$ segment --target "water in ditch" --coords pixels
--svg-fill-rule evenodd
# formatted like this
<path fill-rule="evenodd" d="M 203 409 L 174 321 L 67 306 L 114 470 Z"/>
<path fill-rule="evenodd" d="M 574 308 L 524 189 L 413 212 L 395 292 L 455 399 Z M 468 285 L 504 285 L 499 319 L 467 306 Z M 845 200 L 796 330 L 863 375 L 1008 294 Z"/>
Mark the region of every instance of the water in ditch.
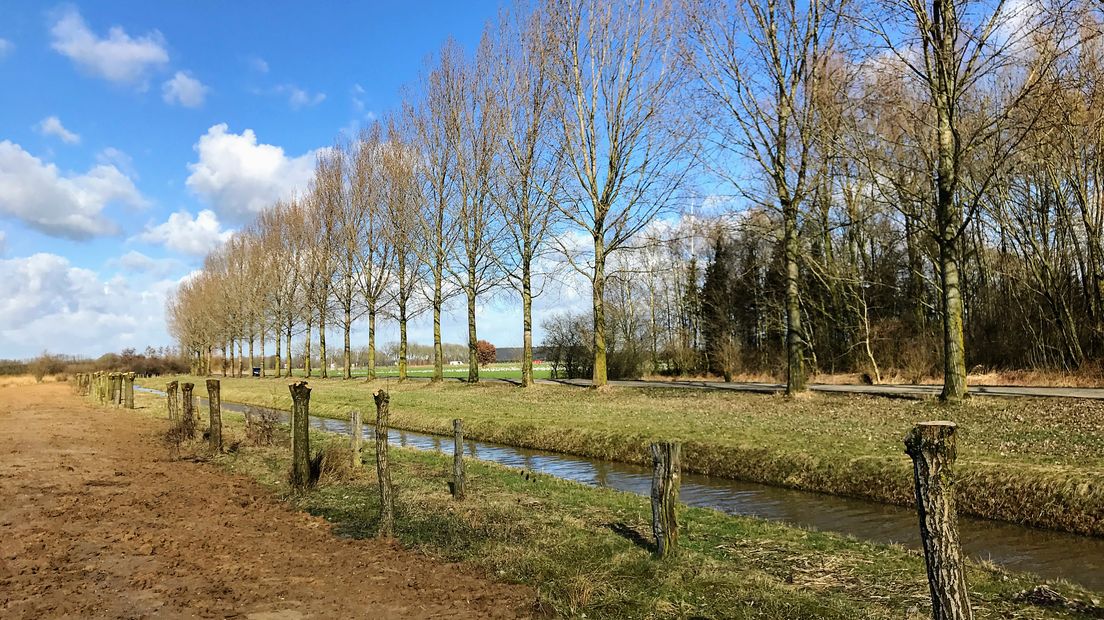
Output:
<path fill-rule="evenodd" d="M 690 506 L 714 509 L 730 514 L 743 515 L 844 534 L 879 543 L 898 543 L 919 549 L 918 519 L 912 509 L 872 502 L 696 474 L 683 474 L 679 500 Z M 1030 528 L 1009 523 L 960 516 L 959 529 L 965 552 L 974 558 L 990 560 L 1010 569 L 1034 573 L 1049 579 L 1065 579 L 1097 591 L 1104 591 L 1104 539 Z M 466 441 L 465 456 L 588 484 L 644 495 L 650 494 L 651 471 L 641 466 L 476 441 Z M 391 444 L 410 448 L 452 453 L 452 438 L 392 429 L 387 437 Z M 350 434 L 348 421 L 311 416 L 311 427 L 335 433 Z M 243 413 L 247 406 L 223 402 L 223 409 Z M 374 427 L 366 423 L 364 430 L 365 439 L 374 438 Z M 288 412 L 276 410 L 285 420 Z M 143 388 L 147 392 L 164 394 L 160 391 Z"/>

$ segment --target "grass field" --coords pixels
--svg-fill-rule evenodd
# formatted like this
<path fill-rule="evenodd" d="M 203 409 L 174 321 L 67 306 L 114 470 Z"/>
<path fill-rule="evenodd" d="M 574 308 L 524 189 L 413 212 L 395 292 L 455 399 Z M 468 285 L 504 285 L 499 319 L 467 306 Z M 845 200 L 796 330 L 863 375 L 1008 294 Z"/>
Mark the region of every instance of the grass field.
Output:
<path fill-rule="evenodd" d="M 462 561 L 485 569 L 496 579 L 534 586 L 540 610 L 555 616 L 585 618 L 737 618 L 786 619 L 821 618 L 919 619 L 931 616 L 923 560 L 916 552 L 706 510 L 686 509 L 679 514 L 683 529 L 680 554 L 667 560 L 654 561 L 649 550 L 649 500 L 630 494 L 593 488 L 544 476 L 524 476 L 516 470 L 473 460 L 467 462 L 468 498 L 462 504 L 452 500 L 446 489 L 452 457 L 392 447 L 390 452 L 397 495 L 396 535 L 403 544 L 447 561 Z M 237 446 L 233 452 L 213 459 L 226 469 L 258 479 L 294 504 L 332 522 L 337 534 L 357 538 L 375 535 L 378 511 L 373 446 L 367 445 L 361 454 L 365 467 L 330 474 L 317 489 L 300 495 L 292 494 L 286 483 L 289 448 Z M 1038 607 L 1017 599 L 1017 594 L 1040 583 L 1036 578 L 973 562 L 966 569 L 977 618 L 1079 618 L 1091 616 L 1061 609 Z M 312 431 L 312 445 L 346 463 L 347 440 Z M 242 438 L 241 415 L 225 413 L 226 444 L 235 444 Z M 1100 596 L 1060 582 L 1052 585 L 1065 596 L 1085 602 Z M 142 393 L 137 414 L 161 415 L 162 400 Z M 192 446 L 202 457 L 205 447 Z"/>
<path fill-rule="evenodd" d="M 960 424 L 958 509 L 973 515 L 1086 534 L 1104 535 L 1104 404 L 1070 399 L 974 399 L 958 405 L 942 405 L 932 400 L 891 399 L 865 396 L 813 394 L 794 399 L 767 395 L 662 389 L 615 388 L 592 390 L 556 385 L 541 385 L 525 390 L 502 384 L 471 385 L 449 382 L 443 384 L 313 380 L 311 411 L 316 415 L 345 418 L 352 408 L 373 411 L 371 392 L 379 386 L 391 391 L 393 424 L 398 428 L 448 434 L 454 417 L 464 418 L 467 435 L 475 439 L 648 465 L 647 444 L 658 439 L 683 441 L 684 468 L 695 472 L 904 505 L 913 502 L 911 463 L 903 453 L 902 436 L 917 421 L 949 418 Z M 285 380 L 222 379 L 223 400 L 288 409 L 291 403 Z M 162 388 L 166 378 L 145 382 L 148 386 Z M 204 382 L 193 377 L 201 396 Z"/>
<path fill-rule="evenodd" d="M 511 379 L 520 380 L 521 376 L 520 363 L 495 363 L 480 368 L 480 377 Z M 443 375 L 448 378 L 468 378 L 468 368 L 466 364 L 461 366 L 445 365 Z M 430 378 L 433 373 L 433 366 L 409 366 L 408 371 L 408 376 Z M 398 377 L 398 366 L 379 366 L 376 370 L 377 376 L 381 378 Z M 541 364 L 534 367 L 534 377 L 538 379 L 548 379 L 551 375 L 551 366 L 547 364 Z M 367 368 L 352 368 L 352 375 L 357 378 L 365 378 L 367 374 Z M 340 377 L 342 370 L 338 368 L 327 371 L 330 377 Z M 297 368 L 293 370 L 293 376 L 304 377 L 305 375 L 301 368 Z M 321 370 L 313 369 L 311 374 L 312 378 L 321 378 Z"/>

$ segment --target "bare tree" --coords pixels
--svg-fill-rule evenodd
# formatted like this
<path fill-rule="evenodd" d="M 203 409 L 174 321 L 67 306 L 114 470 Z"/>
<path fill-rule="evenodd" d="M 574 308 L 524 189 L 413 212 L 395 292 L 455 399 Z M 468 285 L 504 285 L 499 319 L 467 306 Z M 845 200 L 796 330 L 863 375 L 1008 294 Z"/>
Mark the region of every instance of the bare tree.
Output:
<path fill-rule="evenodd" d="M 368 380 L 376 377 L 376 340 L 377 318 L 382 305 L 386 303 L 392 275 L 392 267 L 396 251 L 392 237 L 387 230 L 387 183 L 384 154 L 388 146 L 382 143 L 380 126 L 376 124 L 361 134 L 347 172 L 352 199 L 350 204 L 353 214 L 348 218 L 359 217 L 359 236 L 355 244 L 360 249 L 354 256 L 357 261 L 356 276 L 368 320 L 368 343 L 367 372 Z M 346 376 L 351 377 L 350 361 L 346 360 Z"/>
<path fill-rule="evenodd" d="M 590 236 L 594 245 L 589 260 L 569 256 L 572 266 L 591 281 L 593 309 L 593 384 L 598 387 L 607 383 L 607 350 L 604 300 L 607 257 L 624 245 L 661 211 L 670 207 L 687 174 L 690 140 L 682 111 L 677 108 L 677 91 L 683 85 L 685 73 L 675 54 L 679 18 L 672 0 L 611 3 L 600 0 L 550 0 L 547 5 L 549 27 L 557 44 L 555 72 L 559 101 L 561 135 L 567 166 L 578 186 L 559 205 L 564 215 Z"/>

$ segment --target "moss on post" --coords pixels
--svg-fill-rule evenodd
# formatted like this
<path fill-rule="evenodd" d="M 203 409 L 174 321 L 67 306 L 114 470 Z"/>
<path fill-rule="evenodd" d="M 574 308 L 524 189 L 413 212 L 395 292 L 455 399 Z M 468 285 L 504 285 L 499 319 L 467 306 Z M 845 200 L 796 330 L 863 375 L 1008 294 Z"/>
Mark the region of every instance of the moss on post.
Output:
<path fill-rule="evenodd" d="M 675 442 L 657 442 L 650 445 L 653 462 L 653 474 L 651 494 L 653 532 L 656 540 L 656 556 L 660 558 L 667 557 L 677 549 L 678 539 L 677 506 L 681 481 L 680 444 Z"/>
<path fill-rule="evenodd" d="M 912 458 L 914 466 L 915 495 L 933 610 L 933 620 L 972 620 L 973 616 L 970 604 L 958 531 L 953 489 L 953 464 L 956 458 L 955 423 L 944 421 L 918 423 L 904 439 L 906 453 Z"/>
<path fill-rule="evenodd" d="M 375 435 L 377 471 L 380 493 L 380 506 L 379 537 L 393 537 L 394 523 L 394 510 L 393 491 L 388 458 L 389 397 L 389 393 L 379 388 L 373 394 L 377 413 Z"/>
<path fill-rule="evenodd" d="M 290 483 L 297 489 L 305 489 L 311 484 L 309 430 L 309 405 L 311 389 L 305 381 L 297 381 L 289 384 L 289 389 L 293 402 L 291 424 L 292 436 L 292 458 L 291 471 L 289 477 Z"/>
<path fill-rule="evenodd" d="M 208 433 L 209 445 L 212 452 L 217 453 L 222 453 L 221 401 L 220 394 L 220 381 L 217 379 L 206 379 L 206 385 L 208 394 L 209 408 L 209 429 Z"/>

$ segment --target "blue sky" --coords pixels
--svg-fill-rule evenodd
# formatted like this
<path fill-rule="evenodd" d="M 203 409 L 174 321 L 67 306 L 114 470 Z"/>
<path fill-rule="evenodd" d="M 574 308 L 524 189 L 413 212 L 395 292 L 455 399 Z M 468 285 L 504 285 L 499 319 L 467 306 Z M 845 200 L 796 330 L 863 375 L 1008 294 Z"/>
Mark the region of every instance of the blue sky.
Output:
<path fill-rule="evenodd" d="M 197 268 L 205 251 L 250 218 L 257 209 L 305 182 L 313 165 L 313 151 L 332 142 L 339 132 L 368 122 L 400 103 L 403 87 L 414 84 L 427 59 L 450 35 L 470 50 L 499 6 L 492 1 L 363 3 L 181 2 L 118 1 L 57 4 L 0 0 L 0 358 L 25 358 L 44 351 L 94 355 L 121 347 L 171 344 L 163 319 L 164 298 L 180 279 Z M 483 309 L 482 335 L 502 346 L 520 343 L 520 319 L 507 298 Z M 460 308 L 445 322 L 446 341 L 464 341 Z M 429 325 L 418 325 L 413 338 L 428 342 Z"/>

